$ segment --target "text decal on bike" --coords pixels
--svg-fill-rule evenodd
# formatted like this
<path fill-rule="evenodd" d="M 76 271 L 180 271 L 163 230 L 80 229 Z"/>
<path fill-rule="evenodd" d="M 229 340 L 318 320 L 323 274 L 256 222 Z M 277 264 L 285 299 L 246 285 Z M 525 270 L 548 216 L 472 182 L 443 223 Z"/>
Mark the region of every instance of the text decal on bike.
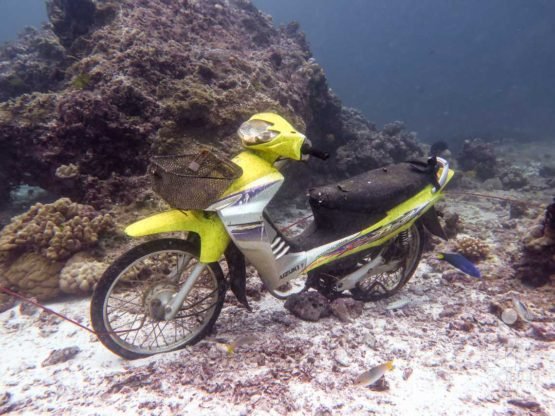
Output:
<path fill-rule="evenodd" d="M 279 277 L 280 280 L 285 278 L 295 272 L 301 269 L 304 265 L 305 264 L 299 264 L 281 274 Z"/>

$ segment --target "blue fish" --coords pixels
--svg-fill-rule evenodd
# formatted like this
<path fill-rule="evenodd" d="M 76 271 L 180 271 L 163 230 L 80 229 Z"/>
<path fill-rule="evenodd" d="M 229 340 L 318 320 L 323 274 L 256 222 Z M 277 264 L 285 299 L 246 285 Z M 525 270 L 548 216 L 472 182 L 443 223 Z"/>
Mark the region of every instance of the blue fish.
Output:
<path fill-rule="evenodd" d="M 473 277 L 477 278 L 481 278 L 481 273 L 472 262 L 462 255 L 458 253 L 446 253 L 442 252 L 437 255 L 438 259 L 446 261 L 456 268 L 465 273 Z"/>

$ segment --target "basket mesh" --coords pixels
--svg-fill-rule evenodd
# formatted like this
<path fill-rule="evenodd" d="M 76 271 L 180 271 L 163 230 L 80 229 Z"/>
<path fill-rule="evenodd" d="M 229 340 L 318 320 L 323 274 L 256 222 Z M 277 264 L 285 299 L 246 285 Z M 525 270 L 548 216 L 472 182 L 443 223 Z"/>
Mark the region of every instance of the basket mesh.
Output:
<path fill-rule="evenodd" d="M 231 161 L 217 156 L 210 151 L 204 149 L 201 153 L 152 157 L 150 161 L 149 172 L 152 178 L 153 188 L 161 197 L 173 207 L 186 210 L 194 209 L 203 210 L 216 201 L 235 179 L 241 176 L 243 170 Z"/>

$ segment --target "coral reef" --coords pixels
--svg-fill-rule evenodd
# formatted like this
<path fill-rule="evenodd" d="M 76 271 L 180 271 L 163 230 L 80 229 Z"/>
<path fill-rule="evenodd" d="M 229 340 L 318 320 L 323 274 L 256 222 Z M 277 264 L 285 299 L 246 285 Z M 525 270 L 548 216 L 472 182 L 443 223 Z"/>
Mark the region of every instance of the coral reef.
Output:
<path fill-rule="evenodd" d="M 538 220 L 536 226 L 531 228 L 528 234 L 523 238 L 522 243 L 521 257 L 519 262 L 515 267 L 517 277 L 525 283 L 532 286 L 541 286 L 548 283 L 551 280 L 555 280 L 555 201 L 548 206 L 543 217 Z"/>
<path fill-rule="evenodd" d="M 443 213 L 444 227 L 443 227 L 448 238 L 452 238 L 457 236 L 457 234 L 463 230 L 463 225 L 462 227 L 461 219 L 458 213 L 450 211 Z"/>
<path fill-rule="evenodd" d="M 0 102 L 29 92 L 44 92 L 60 87 L 65 75 L 64 70 L 68 63 L 68 58 L 64 49 L 53 32 L 47 29 L 39 29 L 27 28 L 21 33 L 19 38 L 16 42 L 4 44 L 0 49 Z M 2 120 L 2 115 L 0 109 L 0 123 Z"/>
<path fill-rule="evenodd" d="M 12 221 L 0 234 L 0 252 L 8 252 L 15 255 L 27 252 L 33 252 L 41 255 L 50 260 L 57 261 L 68 259 L 72 254 L 89 248 L 97 242 L 99 234 L 110 231 L 114 225 L 110 214 L 101 214 L 92 207 L 71 202 L 68 198 L 62 198 L 52 204 L 35 204 L 28 212 L 16 217 Z"/>
<path fill-rule="evenodd" d="M 391 163 L 401 162 L 415 157 L 422 156 L 423 152 L 417 142 L 415 133 L 406 132 L 404 123 L 398 121 L 386 124 L 380 132 L 373 124 L 366 121 L 359 111 L 349 108 L 344 108 L 341 113 L 342 121 L 342 135 L 347 142 L 337 149 L 336 160 L 337 168 L 345 176 L 350 176 Z"/>
<path fill-rule="evenodd" d="M 63 46 L 69 48 L 82 36 L 87 34 L 96 26 L 101 26 L 115 16 L 116 10 L 116 6 L 107 1 L 97 6 L 93 0 L 47 0 L 46 5 L 48 15 L 53 29 Z"/>
<path fill-rule="evenodd" d="M 528 181 L 524 175 L 519 171 L 515 169 L 509 169 L 508 171 L 502 172 L 500 176 L 500 180 L 503 186 L 503 188 L 508 190 L 513 189 L 519 189 L 527 185 Z"/>
<path fill-rule="evenodd" d="M 538 172 L 541 177 L 550 178 L 551 178 L 555 177 L 555 166 L 553 165 L 543 165 L 539 170 L 539 172 Z"/>
<path fill-rule="evenodd" d="M 71 202 L 68 198 L 63 198 L 51 204 L 34 204 L 27 213 L 14 217 L 0 234 L 0 284 L 41 300 L 53 299 L 61 293 L 80 294 L 90 292 L 106 266 L 102 263 L 90 259 L 81 254 L 77 254 L 67 261 L 72 255 L 96 247 L 99 236 L 109 233 L 114 227 L 113 218 L 108 214 L 100 213 L 92 207 Z M 8 296 L 0 296 L 0 310 L 10 305 L 10 300 Z"/>
<path fill-rule="evenodd" d="M 460 237 L 455 242 L 455 250 L 466 257 L 470 260 L 474 261 L 478 261 L 486 259 L 489 254 L 490 250 L 488 245 L 479 239 L 470 237 Z"/>
<path fill-rule="evenodd" d="M 40 33 L 29 33 L 1 53 L 0 81 L 12 85 L 0 99 L 0 145 L 4 151 L 0 157 L 1 199 L 7 199 L 10 186 L 27 183 L 99 208 L 118 202 L 126 203 L 142 198 L 141 191 L 146 183 L 143 177 L 150 155 L 157 153 L 176 153 L 195 150 L 199 144 L 209 144 L 232 153 L 238 150 L 239 142 L 235 136 L 236 128 L 254 112 L 278 111 L 316 141 L 321 140 L 329 152 L 341 147 L 337 157 L 338 171 L 319 170 L 325 176 L 349 173 L 404 159 L 419 152 L 414 136 L 404 131 L 401 123 L 392 123 L 379 133 L 354 110 L 345 109 L 329 89 L 324 72 L 312 57 L 304 36 L 295 23 L 276 29 L 269 17 L 244 0 L 216 1 L 118 1 L 117 13 L 113 2 L 106 0 L 49 0 L 48 7 L 51 24 Z M 38 84 L 27 83 L 25 76 L 33 77 L 33 65 L 49 69 Z M 46 43 L 47 57 L 34 53 L 38 41 Z M 65 166 L 77 165 L 68 184 Z M 22 80 L 12 78 L 18 73 Z"/>
<path fill-rule="evenodd" d="M 59 284 L 60 288 L 64 293 L 71 294 L 86 294 L 92 292 L 96 284 L 107 266 L 106 264 L 87 258 L 80 254 L 77 254 L 69 259 L 60 273 L 60 279 Z"/>
<path fill-rule="evenodd" d="M 491 143 L 484 142 L 481 138 L 476 138 L 471 140 L 465 140 L 461 153 L 458 155 L 457 160 L 461 168 L 465 171 L 474 171 L 477 177 L 483 181 L 495 177 L 497 170 L 497 162 L 494 147 Z"/>
<path fill-rule="evenodd" d="M 0 265 L 0 268 L 7 282 L 8 286 L 12 288 L 41 300 L 46 300 L 54 298 L 60 294 L 59 281 L 59 273 L 65 263 L 62 262 L 49 260 L 39 254 L 32 252 L 21 254 L 15 261 L 7 265 Z"/>

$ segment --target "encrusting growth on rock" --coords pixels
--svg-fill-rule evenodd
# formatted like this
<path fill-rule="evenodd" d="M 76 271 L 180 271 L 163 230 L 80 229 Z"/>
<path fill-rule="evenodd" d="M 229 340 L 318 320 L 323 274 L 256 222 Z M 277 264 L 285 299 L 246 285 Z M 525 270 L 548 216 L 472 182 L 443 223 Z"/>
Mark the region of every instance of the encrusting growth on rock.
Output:
<path fill-rule="evenodd" d="M 63 179 L 69 179 L 77 177 L 79 174 L 79 169 L 77 165 L 70 163 L 72 164 L 66 165 L 61 165 L 61 166 L 57 168 L 55 173 L 56 177 Z"/>

